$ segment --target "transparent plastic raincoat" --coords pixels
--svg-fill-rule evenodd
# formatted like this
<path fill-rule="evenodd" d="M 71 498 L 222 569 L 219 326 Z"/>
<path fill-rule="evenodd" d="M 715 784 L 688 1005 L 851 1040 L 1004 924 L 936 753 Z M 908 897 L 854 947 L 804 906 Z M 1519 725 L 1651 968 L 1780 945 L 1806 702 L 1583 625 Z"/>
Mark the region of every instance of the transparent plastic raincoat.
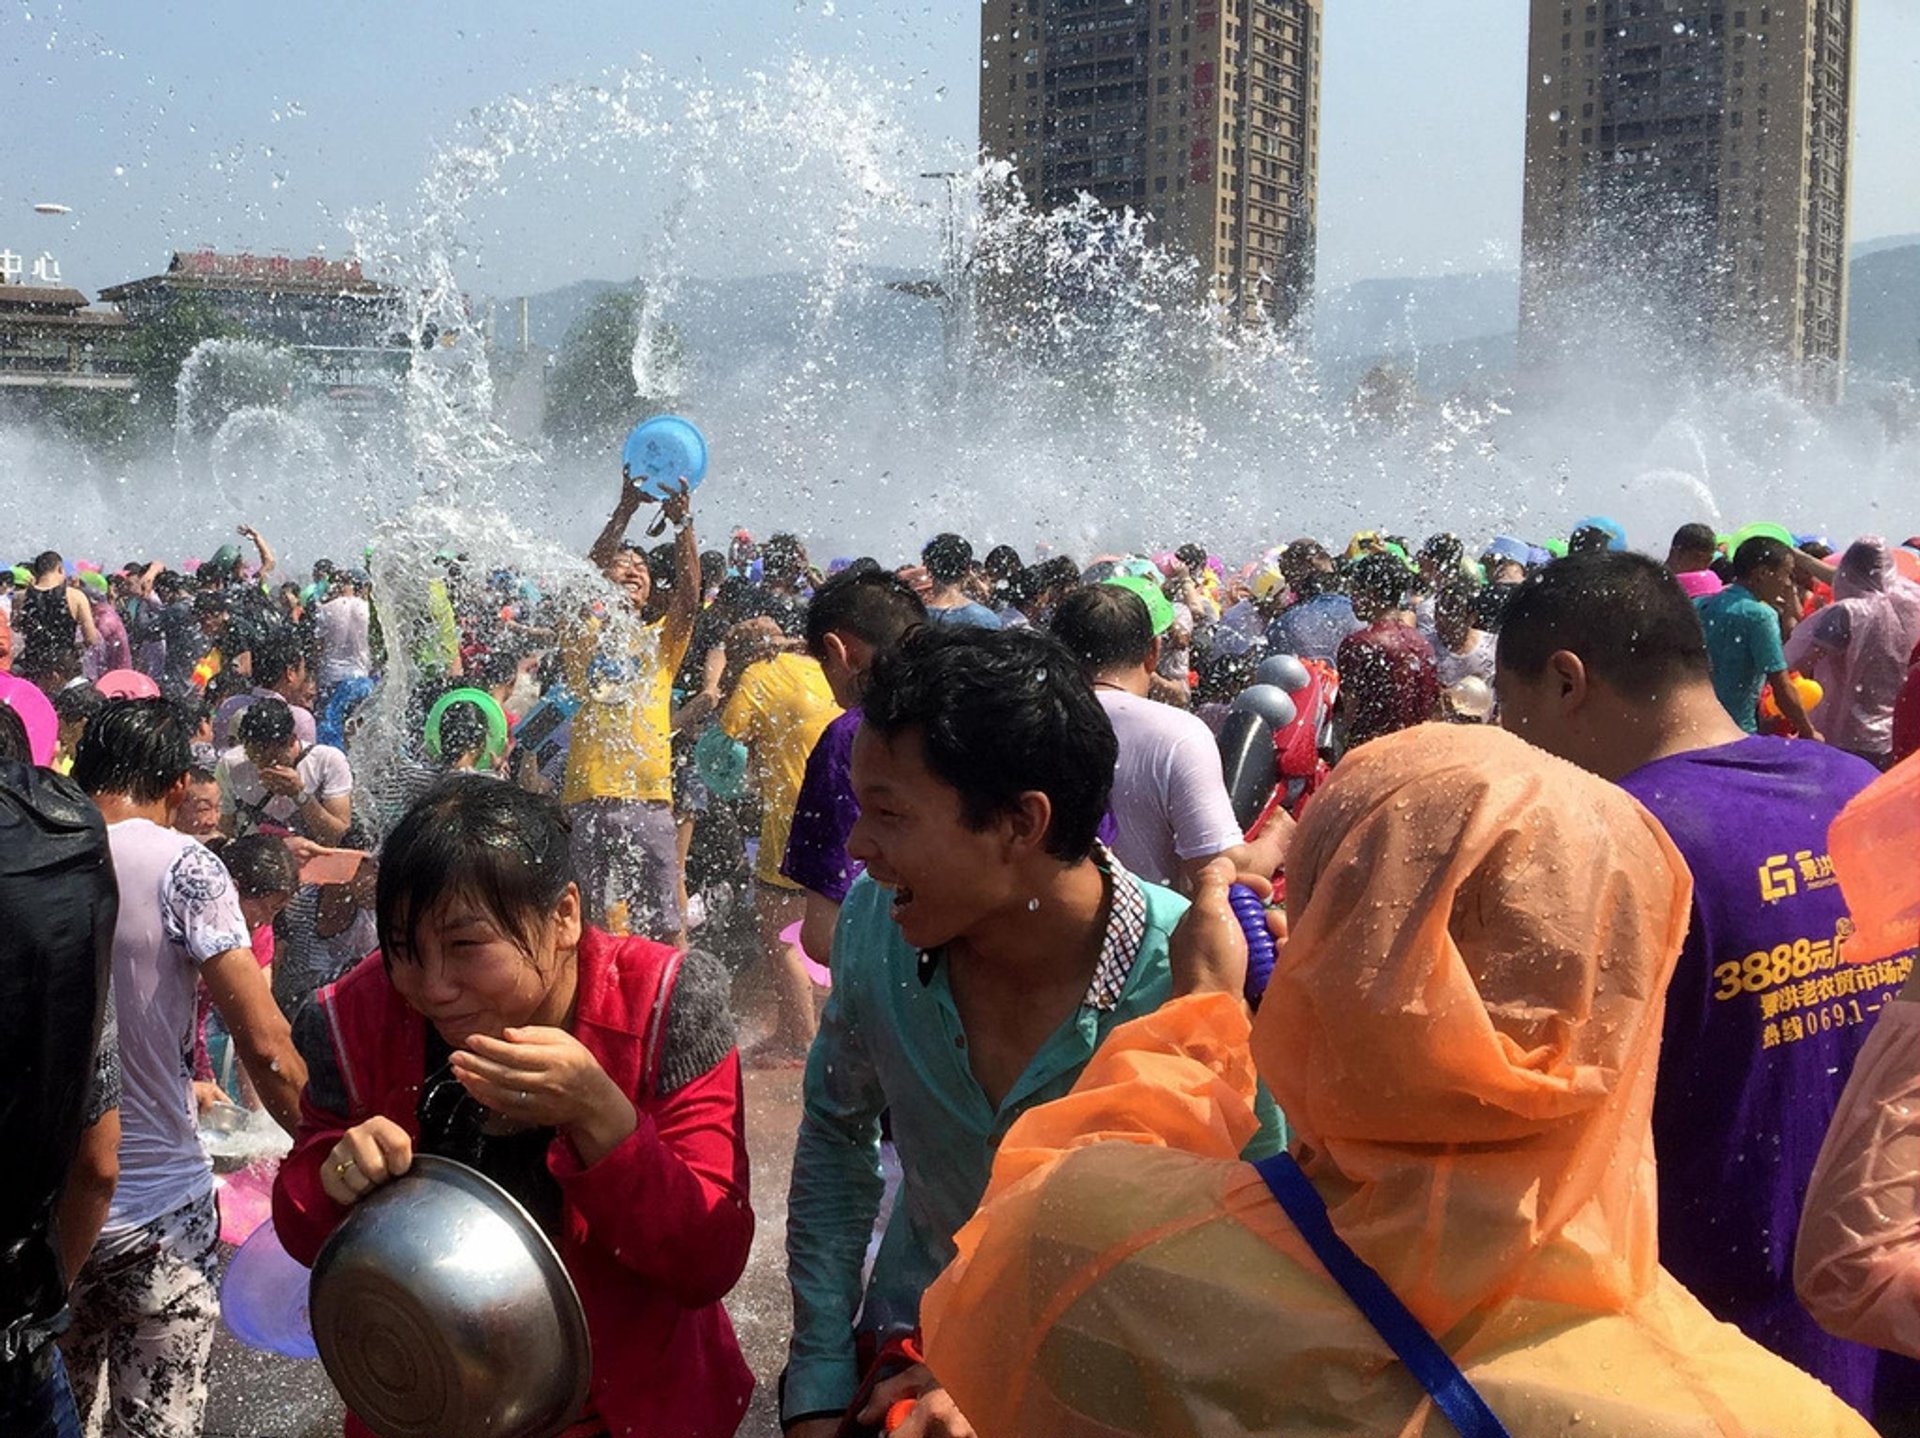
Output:
<path fill-rule="evenodd" d="M 1663 992 L 1687 926 L 1691 880 L 1665 833 L 1627 794 L 1492 729 L 1426 725 L 1370 744 L 1341 765 L 1297 832 L 1288 869 L 1293 931 L 1252 1034 L 1242 1005 L 1223 994 L 1188 997 L 1113 1032 L 1069 1096 L 1026 1115 L 1005 1139 L 984 1206 L 958 1237 L 959 1255 L 923 1304 L 929 1363 L 983 1438 L 1090 1435 L 1449 1435 L 1454 1430 L 1314 1258 L 1238 1148 L 1252 1130 L 1256 1070 L 1296 1125 L 1295 1153 L 1327 1204 L 1337 1231 L 1436 1335 L 1514 1435 L 1871 1437 L 1869 1426 L 1821 1385 L 1711 1318 L 1659 1265 L 1650 1121 Z"/>

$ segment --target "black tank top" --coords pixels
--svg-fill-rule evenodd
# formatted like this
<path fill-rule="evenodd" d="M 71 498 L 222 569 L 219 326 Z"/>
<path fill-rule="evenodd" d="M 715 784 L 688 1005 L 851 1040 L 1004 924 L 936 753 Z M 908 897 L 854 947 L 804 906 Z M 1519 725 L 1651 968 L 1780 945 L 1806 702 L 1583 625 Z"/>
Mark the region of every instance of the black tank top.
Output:
<path fill-rule="evenodd" d="M 68 607 L 66 586 L 62 584 L 49 590 L 31 586 L 15 592 L 11 620 L 19 648 L 15 669 L 24 675 L 37 675 L 55 672 L 72 665 L 78 656 L 74 620 Z"/>

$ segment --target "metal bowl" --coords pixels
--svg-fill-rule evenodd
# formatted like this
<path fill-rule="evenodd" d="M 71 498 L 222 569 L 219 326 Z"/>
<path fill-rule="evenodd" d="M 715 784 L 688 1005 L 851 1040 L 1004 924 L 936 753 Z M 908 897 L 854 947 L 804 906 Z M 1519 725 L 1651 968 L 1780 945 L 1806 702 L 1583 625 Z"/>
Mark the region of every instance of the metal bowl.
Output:
<path fill-rule="evenodd" d="M 309 1305 L 313 1334 L 324 1366 L 348 1407 L 380 1438 L 441 1438 L 445 1435 L 485 1435 L 489 1438 L 554 1438 L 576 1418 L 587 1400 L 592 1353 L 585 1318 L 575 1287 L 543 1230 L 505 1190 L 464 1164 L 417 1154 L 409 1172 L 361 1200 L 322 1248 L 312 1270 Z"/>

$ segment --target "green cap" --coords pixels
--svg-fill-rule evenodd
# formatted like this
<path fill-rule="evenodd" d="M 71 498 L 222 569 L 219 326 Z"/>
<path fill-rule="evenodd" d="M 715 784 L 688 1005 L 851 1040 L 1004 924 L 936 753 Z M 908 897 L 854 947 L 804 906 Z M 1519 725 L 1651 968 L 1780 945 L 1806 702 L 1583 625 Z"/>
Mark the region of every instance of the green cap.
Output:
<path fill-rule="evenodd" d="M 1158 586 L 1143 577 L 1129 575 L 1114 575 L 1101 582 L 1135 593 L 1146 604 L 1153 633 L 1157 636 L 1163 635 L 1172 627 L 1175 617 L 1173 605 Z"/>

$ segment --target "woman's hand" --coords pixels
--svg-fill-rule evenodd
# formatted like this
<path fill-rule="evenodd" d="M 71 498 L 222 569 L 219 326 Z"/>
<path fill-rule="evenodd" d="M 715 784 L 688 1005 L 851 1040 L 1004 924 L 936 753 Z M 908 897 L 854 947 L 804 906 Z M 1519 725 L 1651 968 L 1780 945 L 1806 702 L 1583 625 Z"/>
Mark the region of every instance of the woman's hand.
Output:
<path fill-rule="evenodd" d="M 409 1171 L 413 1156 L 412 1139 L 401 1126 L 386 1117 L 376 1116 L 346 1131 L 324 1160 L 321 1175 L 324 1193 L 337 1204 L 350 1206 L 380 1186 Z"/>
<path fill-rule="evenodd" d="M 500 1040 L 476 1033 L 451 1059 L 453 1073 L 471 1095 L 488 1108 L 525 1124 L 560 1128 L 571 1139 L 583 1163 L 590 1167 L 631 1135 L 638 1125 L 638 1111 L 585 1047 L 565 1030 L 548 1027 L 509 1028 Z"/>

